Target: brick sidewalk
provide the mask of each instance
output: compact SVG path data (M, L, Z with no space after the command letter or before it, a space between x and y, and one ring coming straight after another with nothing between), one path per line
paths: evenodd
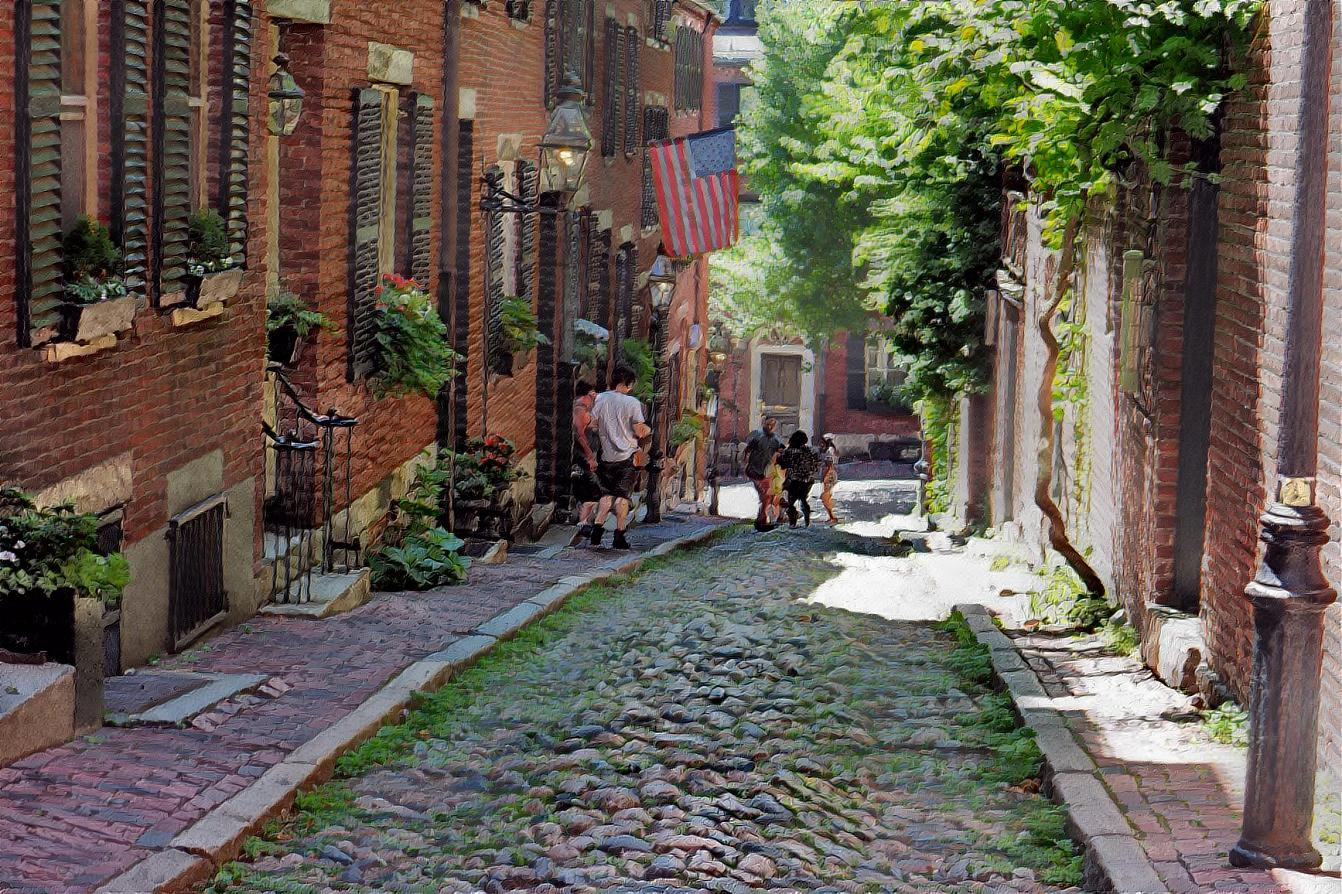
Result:
M1199 894L1216 891L1271 894L1291 888L1266 871L1231 868L1227 855L1240 833L1246 750L1213 742L1198 723L1176 723L1161 714L1183 709L1184 697L1157 681L1138 659L1105 653L1097 636L1060 636L1037 634L1015 636L1016 644L1085 748L1165 885L1172 894Z
M40 752L0 770L0 894L59 894L89 891L158 850L207 811L242 790L295 749L354 709L398 672L462 634L574 573L620 566L630 554L567 549L555 558L513 557L505 565L474 567L469 585L417 594L381 594L353 612L320 621L260 616L160 665L164 669L266 674L272 679L260 694L224 702L189 728L104 728L99 734ZM667 541L726 523L722 520L693 517L634 529L629 538L637 554Z

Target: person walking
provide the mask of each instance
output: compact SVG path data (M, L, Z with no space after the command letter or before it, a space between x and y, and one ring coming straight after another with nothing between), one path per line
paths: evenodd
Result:
M838 480L838 452L832 434L827 433L822 436L820 453L822 489L821 501L828 515L828 522L832 525L840 522L834 511L834 501L833 492Z
M776 523L777 515L777 503L772 492L770 467L777 453L784 447L776 435L777 419L766 415L761 422L761 427L749 435L744 448L745 474L756 489L760 504L755 523L756 530L763 531L772 530Z
M592 420L592 411L597 395L595 387L586 381L579 381L575 387L575 398L572 416L574 438L577 451L571 474L572 493L579 506L579 528L570 545L575 545L591 536L594 517L597 511L602 494L600 483L597 477L600 445L597 429Z
M596 471L602 494L596 518L589 534L590 545L600 546L606 520L613 508L616 516L616 528L612 543L613 548L626 550L630 548L626 538L626 530L632 495L636 487L639 471L634 459L639 450L639 441L651 435L651 429L646 423L641 402L629 392L637 381L637 374L626 366L616 368L611 381L612 389L598 394L591 412L591 423L596 427L600 450Z
M806 527L811 527L811 508L809 502L809 494L815 483L820 466L820 458L808 444L808 437L805 432L797 431L790 436L787 447L778 454L777 463L784 473L784 486L789 524L793 529L797 526L799 502Z

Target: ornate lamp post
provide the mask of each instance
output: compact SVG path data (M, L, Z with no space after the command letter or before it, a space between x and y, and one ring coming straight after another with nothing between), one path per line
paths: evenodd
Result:
M1333 4L1327 0L1302 2L1299 88L1295 94L1299 117L1293 160L1295 169L1281 401L1274 500L1260 520L1264 551L1259 570L1245 591L1252 604L1255 630L1250 708L1250 735L1242 835L1229 857L1232 865L1312 869L1322 862L1310 836L1315 794L1316 750L1324 611L1338 597L1322 573L1320 551L1328 540L1329 519L1317 502L1321 335L1328 160L1327 156Z
M658 406L662 383L663 367L662 363L666 346L666 314L669 309L676 282L676 272L670 260L660 250L649 273L649 283L653 306L651 321L651 333L653 344L654 382L649 411L649 426L652 430L652 443L649 456L645 522L654 523L661 521L661 475L664 452L659 442Z
M268 82L268 118L267 125L270 134L276 136L289 136L293 134L301 115L305 93L298 85L288 67L289 57L283 52L276 54L273 58L275 69Z

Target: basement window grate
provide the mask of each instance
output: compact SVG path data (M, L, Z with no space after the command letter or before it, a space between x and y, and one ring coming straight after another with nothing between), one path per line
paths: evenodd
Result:
M170 615L172 649L179 649L221 620L227 610L227 595L224 588L223 573L224 524L227 508L226 496L220 495L205 501L173 518L169 524L168 536L170 547Z

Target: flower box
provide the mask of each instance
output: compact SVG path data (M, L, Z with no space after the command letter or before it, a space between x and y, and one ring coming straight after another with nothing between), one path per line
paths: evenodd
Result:
M241 266L220 271L198 275L189 275L185 276L186 290L186 303L198 309L225 302L236 296L240 288L244 272Z
M86 304L68 303L62 304L62 336L65 340L87 345L109 335L113 336L132 328L136 307L136 300L132 295Z

